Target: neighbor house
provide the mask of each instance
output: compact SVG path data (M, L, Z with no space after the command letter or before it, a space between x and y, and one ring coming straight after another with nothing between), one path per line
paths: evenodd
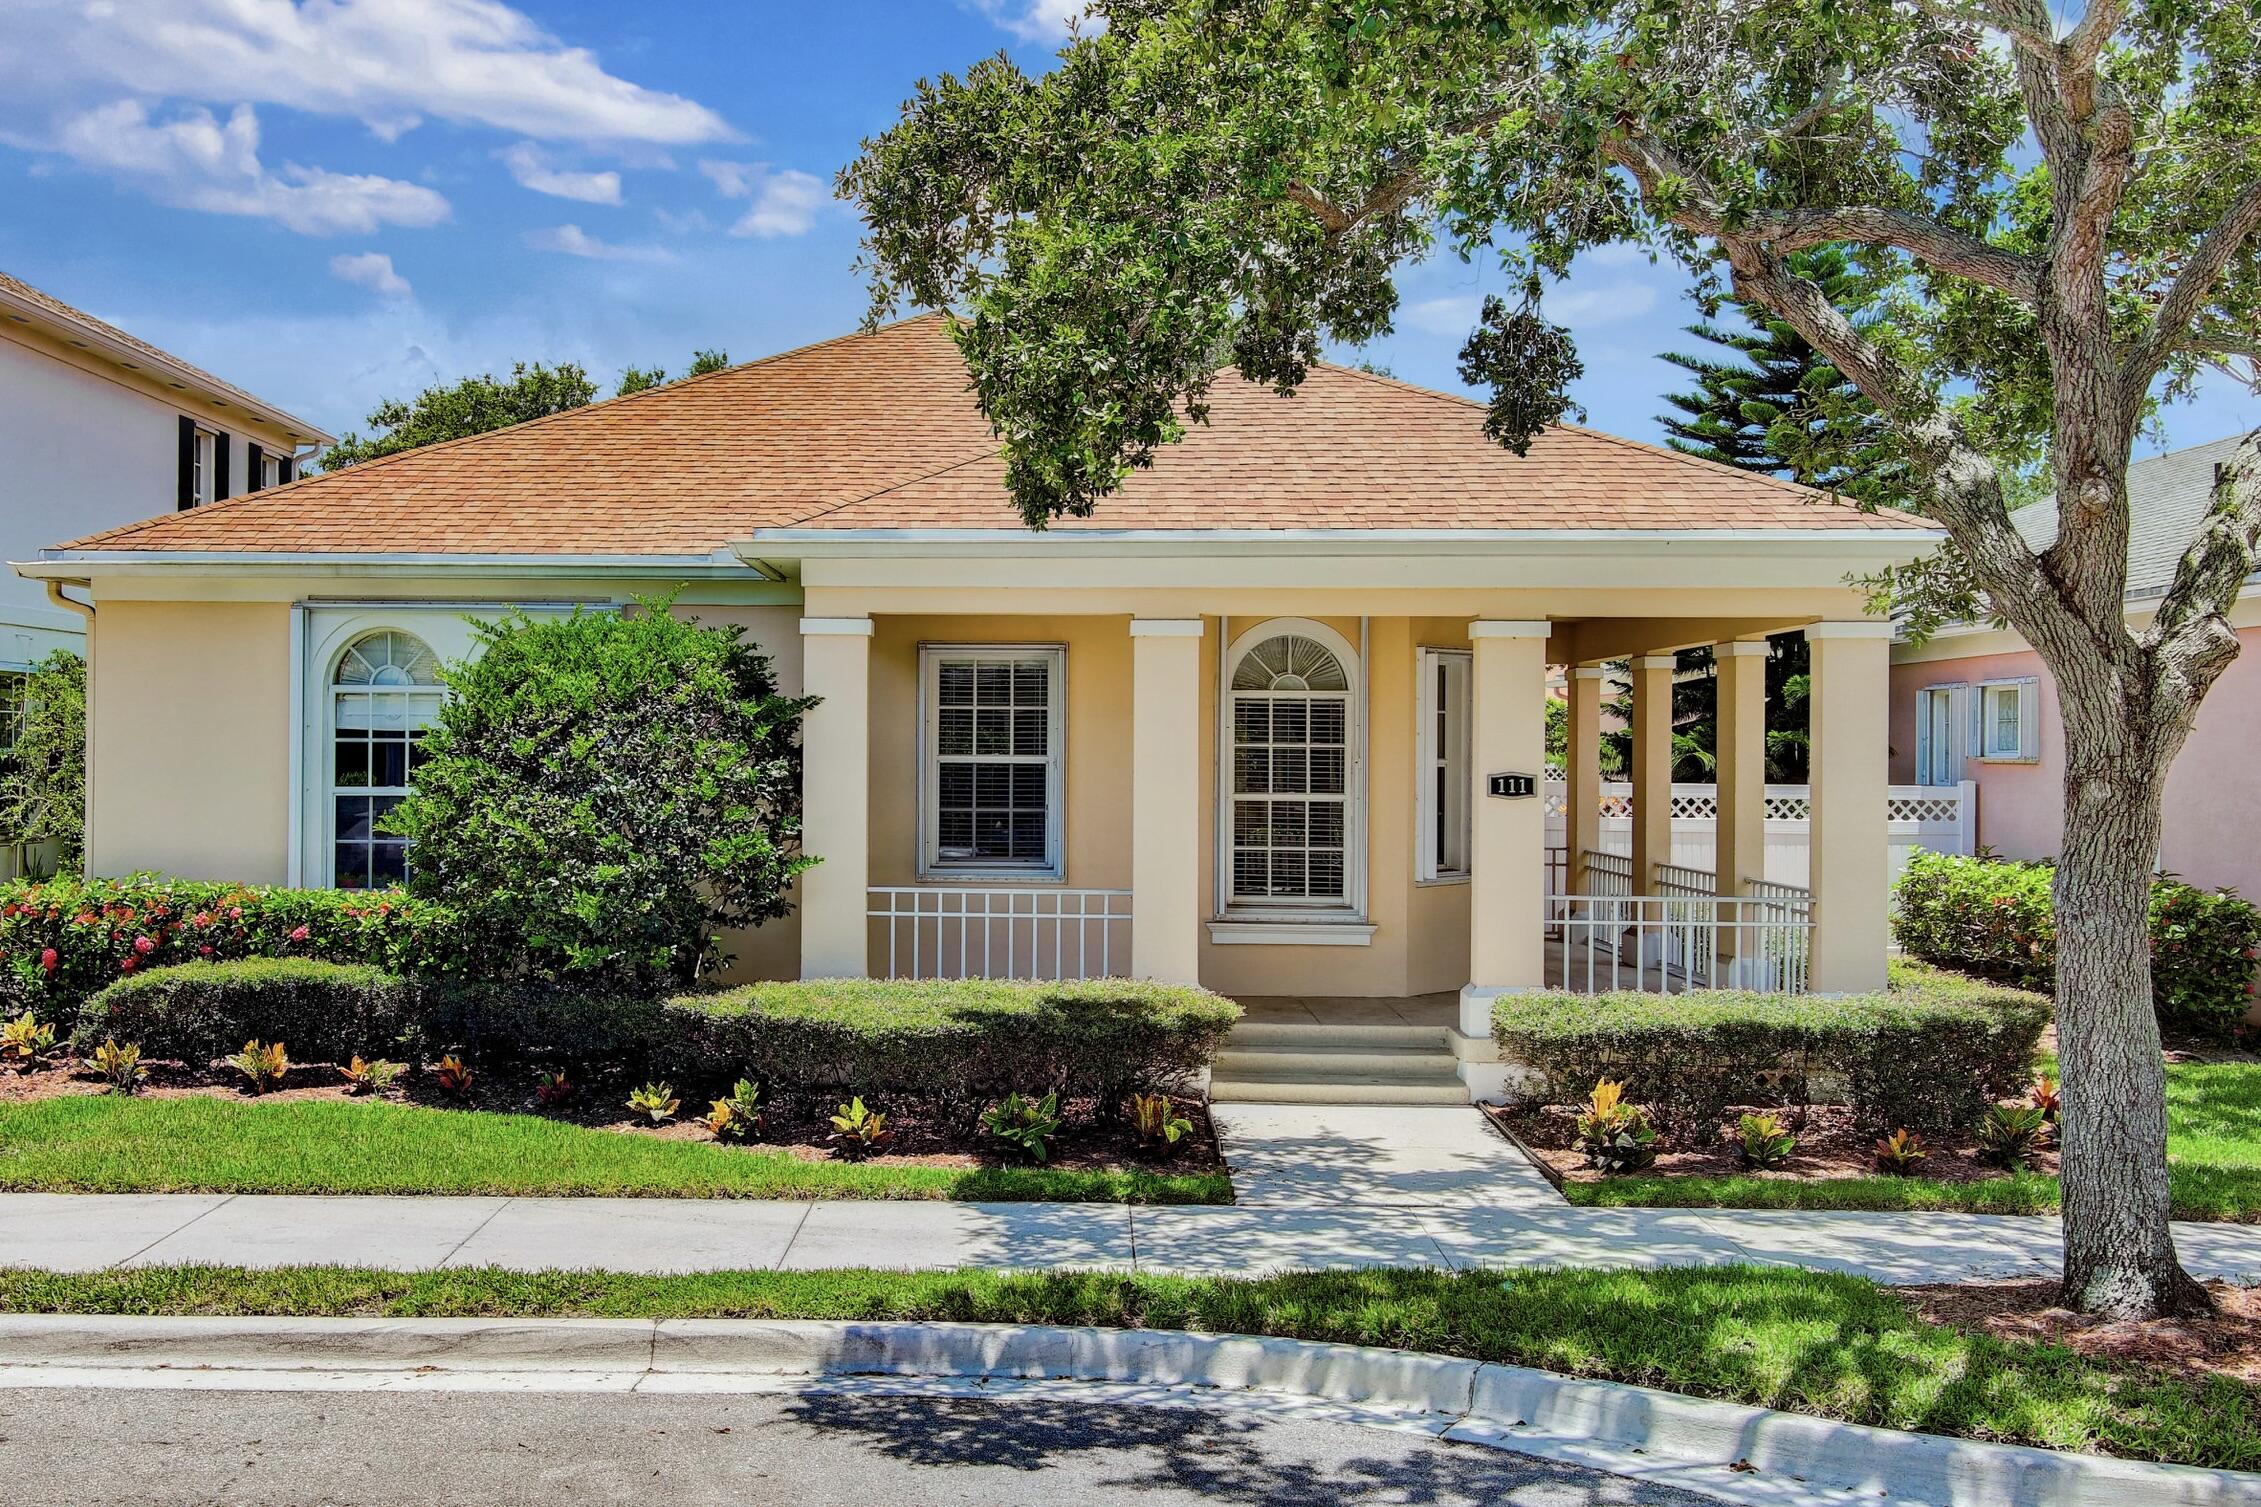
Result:
M1922 644L1900 643L1892 651L1891 733L1894 781L1931 786L1976 786L1976 841L2007 857L2052 858L2061 843L2065 744L2055 682L2038 656L2015 631L1982 623L1946 627ZM2261 770L2254 764L2261 731L2261 577L2248 579L2230 614L2243 650L2203 701L2190 739L2171 772L2165 798L2159 866L2205 887L2231 886L2261 898ZM2218 470L2240 441L2234 436L2135 462L2129 469L2128 625L2138 632L2147 625L2209 506ZM2045 548L2057 535L2054 501L2019 510L2012 521L2031 546Z
M1225 376L1209 417L1085 519L1031 533L1008 503L1001 460L945 321L930 315L515 427L81 538L17 568L86 591L94 608L90 866L320 886L396 880L416 860L372 824L412 783L415 740L440 703L439 664L475 650L467 619L676 593L678 612L746 627L790 688L823 698L804 723L806 874L793 918L736 939L740 971L767 975L1126 974L1198 982L1242 999L1361 1000L1330 1018L1433 1034L1398 1097L1461 1097L1496 1080L1485 1025L1492 996L1543 983L1671 988L1738 979L1837 992L1881 985L1886 951L1885 723L1890 624L1869 615L1855 577L1927 552L1939 536L1915 518L1861 512L1791 486L1580 428L1550 428L1519 458L1485 438L1480 404L1325 365L1290 399ZM1795 627L1813 642L1812 853L1808 888L1763 883L1763 639ZM1672 650L1715 644L1723 679L1717 877L1670 863L1669 729ZM1630 658L1636 712L1632 852L1600 853L1600 664ZM1561 665L1586 757L1571 760L1567 856L1550 866L1541 793L1549 667ZM1240 1064L1247 1092L1294 1098L1325 1082L1335 1042L1267 1073ZM1390 1088L1390 1073L1361 1057L1344 1071Z

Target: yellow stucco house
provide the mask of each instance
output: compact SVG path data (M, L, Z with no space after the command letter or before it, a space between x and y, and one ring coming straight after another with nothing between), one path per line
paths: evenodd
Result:
M930 315L527 424L92 535L17 566L90 615L90 868L312 885L385 883L414 861L371 823L412 781L415 738L440 701L437 666L472 649L467 619L515 605L540 614L680 588L680 612L745 625L792 688L824 698L805 723L805 846L824 860L804 878L795 917L739 939L739 970L763 975L1126 974L1198 982L1248 1001L1345 1001L1339 1021L1435 1031L1458 1093L1488 1084L1487 1002L1500 991L1544 984L1670 988L1730 981L1839 992L1881 985L1885 953L1888 628L1848 579L1925 553L1939 537L1915 518L1865 514L1796 488L1591 431L1554 428L1518 459L1484 438L1479 405L1356 371L1322 366L1292 400L1226 377L1210 418L1086 520L1032 534L1007 504L1001 463L945 324ZM1764 635L1802 626L1813 645L1811 887L1761 882ZM1548 854L1542 778L1549 665L1565 666L1575 747L1593 748L1602 661L1631 658L1637 718L1631 861L1598 853L1595 758L1571 759L1564 851ZM1669 864L1670 651L1717 644L1722 700L1716 877Z

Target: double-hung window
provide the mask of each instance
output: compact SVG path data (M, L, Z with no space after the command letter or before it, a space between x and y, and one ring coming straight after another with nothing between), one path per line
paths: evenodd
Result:
M330 790L332 884L340 889L369 889L403 882L408 870L408 846L405 839L381 830L382 819L412 791L424 732L435 720L443 694L433 651L418 638L403 632L388 630L368 634L351 643L339 660L331 681Z
M1992 761L2032 762L2038 758L2039 682L2035 677L1985 682L1978 686L1976 741L1980 757Z
M195 431L191 451L191 476L190 497L192 506L205 506L214 501L217 472L216 446L219 438L214 432L200 428Z
M1471 653L1464 650L1421 649L1419 657L1420 694L1418 735L1417 880L1428 882L1469 878L1471 770Z
M1059 878L1063 873L1064 763L1064 650L1058 646L982 646L922 645L921 874L930 877Z
M1226 912L1310 915L1331 911L1356 912L1362 900L1362 834L1356 805L1358 764L1362 741L1355 652L1340 636L1316 622L1277 619L1244 636L1231 652L1226 674L1222 784L1225 792L1223 888Z

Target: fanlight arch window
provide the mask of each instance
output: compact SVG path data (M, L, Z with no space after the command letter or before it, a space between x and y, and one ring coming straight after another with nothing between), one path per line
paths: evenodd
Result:
M1226 764L1226 905L1246 908L1345 909L1356 906L1361 840L1355 794L1360 729L1357 655L1342 637L1318 623L1282 619L1245 636L1229 661Z
M421 639L399 630L382 630L357 637L340 656L331 676L329 781L332 883L342 889L364 889L398 883L407 876L406 840L377 830L378 822L412 790L425 731L436 718L443 693L435 654Z

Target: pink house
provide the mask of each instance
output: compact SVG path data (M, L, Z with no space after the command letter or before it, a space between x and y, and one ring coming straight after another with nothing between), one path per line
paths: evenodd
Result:
M2040 858L2055 855L2061 836L2063 737L2054 683L2038 657L2015 632L1982 624L1950 627L1923 645L1895 644L1891 664L1890 771L1895 784L1951 785L1968 779L1977 785L1978 841L2007 857ZM2245 651L2210 691L2166 794L2161 867L2203 887L2233 887L2261 899L2261 625L2261 575L2247 582L2233 615ZM2131 526L2127 611L2131 626L2147 622L2208 505L2217 469L2239 442L2234 436L2135 463L2129 470ZM2023 509L2014 519L2022 534L2037 547L2055 538L2054 502Z

